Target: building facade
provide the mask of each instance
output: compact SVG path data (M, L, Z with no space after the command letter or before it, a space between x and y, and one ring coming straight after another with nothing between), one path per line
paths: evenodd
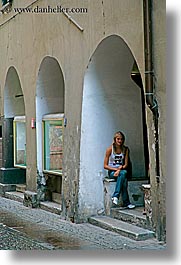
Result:
M0 172L0 183L26 183L26 190L36 192L38 188L37 181L39 176L41 184L47 187L44 199L53 200L58 196L62 205L62 216L74 222L82 222L104 208L103 187L103 177L107 176L102 164L106 148L111 144L114 132L120 130L126 134L126 143L130 148L133 167L133 180L138 181L145 181L151 184L152 204L152 220L158 237L161 241L165 236L166 223L165 194L166 177L165 136L165 1L119 0L95 0L51 1L51 6L48 0L15 0L10 3L3 3L2 11L0 17L0 51L1 55L0 68L0 80L1 96L0 107L2 131L2 166ZM146 41L146 10L150 10L152 26L152 44L151 53L153 69L146 69L147 64ZM153 86L151 92L147 87L147 76L151 74ZM154 110L154 103L150 108L151 102L155 103L159 115L155 119ZM150 104L146 99L148 95L152 97Z

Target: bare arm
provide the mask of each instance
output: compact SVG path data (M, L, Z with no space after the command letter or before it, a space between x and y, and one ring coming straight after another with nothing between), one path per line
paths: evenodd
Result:
M125 156L124 165L123 164L122 169L126 169L128 166L129 150L129 148L126 148Z
M117 171L118 169L119 168L114 168L109 166L108 164L109 162L109 158L111 154L112 150L112 146L108 147L110 148L107 148L104 160L104 169L108 170Z

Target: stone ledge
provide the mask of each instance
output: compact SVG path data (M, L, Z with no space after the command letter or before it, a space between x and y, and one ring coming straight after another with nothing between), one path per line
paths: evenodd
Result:
M13 191L17 190L16 189L16 185L14 184L6 184L0 183L0 195L3 196L4 196L6 192Z
M43 201L45 202L40 202L40 208L46 211L56 214L60 215L62 211L61 206L62 205L49 201Z
M140 207L140 206L144 206L144 193L142 189L142 185L144 184L148 184L148 180L131 180L133 181L128 181L128 192L130 200L130 203ZM110 210L113 205L112 206L112 202L111 198L113 193L114 193L116 182L114 179L105 178L103 179L104 191L104 203L105 211L106 215L110 215ZM120 196L118 205L121 206L122 204L122 197Z
M10 192L5 192L5 193L4 197L15 201L23 203L23 197L24 199L23 193L21 193L14 191L8 191Z

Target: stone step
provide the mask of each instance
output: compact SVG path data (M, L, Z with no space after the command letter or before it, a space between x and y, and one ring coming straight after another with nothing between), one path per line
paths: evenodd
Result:
M147 215L143 215L144 208L142 207L137 207L134 209L124 209L120 207L121 208L111 208L111 212L110 216L114 218L131 224L147 229L151 229L151 226L149 220L146 216Z
M14 184L6 184L0 183L0 195L4 196L6 192L13 191L17 190L16 189L16 185Z
M118 233L123 236L139 241L141 240L145 240L151 238L152 238L156 235L155 234L154 232L147 229L142 228L125 222L120 220L117 220L113 218L106 216L97 216L95 217L91 217L89 218L89 222L92 224L111 231Z
M12 191L10 192L5 192L5 198L6 198L16 201L23 203L24 195L24 194L19 192L13 191L15 192Z
M60 204L53 202L47 201L43 201L45 202L40 202L40 208L49 212L54 213L60 215L62 211L61 206Z
M32 202L28 204L24 197L29 194L29 196L34 195L36 195L37 194L32 192L26 191L25 194L24 194L20 192L14 191L10 191L12 192L5 192L4 197L18 202L22 203L26 206L31 206L29 205L33 203ZM53 202L47 201L43 201L45 202L40 202L40 203L39 207L44 210L46 211L60 215L62 211L61 206L62 205Z
M24 193L26 190L26 185L24 184L16 184L16 191L19 192Z
M144 193L142 187L143 184L147 184L148 182L148 180L130 180L132 181L128 181L128 190L130 202L131 203L138 207L140 207L144 206ZM109 216L112 205L112 201L111 199L115 189L116 182L112 179L105 177L103 181L104 191L104 200L105 214ZM121 206L123 204L121 195L119 199L119 205Z

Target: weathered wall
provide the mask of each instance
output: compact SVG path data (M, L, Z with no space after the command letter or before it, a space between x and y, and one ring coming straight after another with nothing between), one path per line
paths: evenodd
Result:
M41 14L25 13L16 15L12 12L8 14L0 16L0 49L1 53L0 70L0 82L1 94L3 98L7 71L13 65L17 71L24 96L25 110L27 121L27 170L26 174L27 180L27 189L36 191L36 169L37 165L36 156L36 130L30 128L31 118L36 117L36 90L38 74L42 60L47 56L55 58L59 64L64 77L65 95L65 107L64 111L67 118L67 126L64 132L64 146L63 199L63 213L65 217L74 221L81 219L82 210L79 207L79 183L80 148L82 103L83 87L86 69L89 63L89 60L100 42L107 37L114 34L121 37L127 44L136 60L144 80L144 60L142 0L103 0L62 0L61 5L67 7L86 7L89 11L84 14L71 14L71 16L84 30L82 31L75 25L63 14ZM165 106L165 79L162 75L164 67L163 54L165 48L164 29L164 8L165 0L158 2L154 0L154 23L155 53L155 68L157 75L158 98L160 107L160 138L161 170L162 174L161 181L159 188L162 197L160 206L163 210L163 219L165 215L164 196L163 188L165 184L165 134L163 128L165 124L164 108ZM152 120L150 112L148 111L150 155L150 161L152 184L154 186L154 152L152 148L153 141ZM13 4L21 7L26 6L32 2L31 0L16 0ZM40 0L33 5L45 6L51 5L49 0ZM61 1L55 0L54 5L59 5ZM1 107L2 114L4 114L3 107ZM163 65L159 65L162 60Z
M65 144L71 141L70 148L65 149L65 158L70 157L71 162L69 168L74 171L78 167L79 151L77 138L74 137L80 122L81 94L81 83L82 85L81 75L85 67L83 63L80 63L80 59L83 60L82 53L82 32L74 25L62 14L27 14L29 13L20 14L11 19L14 14L12 12L6 15L2 15L0 23L10 19L6 24L0 26L1 52L1 81L2 95L5 85L6 73L11 65L15 66L17 70L24 95L25 108L27 120L27 188L30 190L36 190L36 131L30 128L31 118L36 117L36 104L35 99L37 82L40 65L44 57L48 55L55 58L59 63L64 75L66 71L66 81L65 110L68 122L65 139ZM62 5L67 7L78 6L77 1L62 1ZM33 1L16 1L16 5L21 7L26 6ZM38 1L38 6L48 6L49 1ZM71 136L75 139L75 144L72 144ZM76 19L81 20L81 16L87 15L78 15ZM75 104L67 104L74 99ZM55 1L54 5L59 4L59 1ZM79 66L79 71L74 70ZM71 156L66 150L72 154L73 158ZM79 6L83 5L83 1L80 5Z
M74 219L76 214L79 201L78 195L79 185L80 140L82 99L84 77L89 60L99 43L106 37L114 34L121 37L129 47L141 71L144 67L143 46L142 1L138 0L132 1L125 0L103 1L92 0L94 1L62 1L61 4L66 7L86 7L89 11L85 14L71 14L72 18L85 30L82 32L62 14L30 14L28 13L20 14L11 19L13 13L1 16L0 21L1 25L6 20L10 19L7 23L0 26L1 48L2 53L1 68L1 88L3 93L5 83L6 73L9 67L14 65L17 70L24 95L25 109L27 121L27 189L32 190L36 190L36 167L37 163L36 158L36 131L30 128L31 118L36 117L36 100L35 100L37 81L41 62L47 56L51 56L57 60L62 71L65 81L65 114L67 118L67 126L65 130L64 145L64 162L63 193L65 214L70 218ZM27 6L31 1L20 1L16 1L16 6ZM47 7L49 1L38 1L35 5ZM59 1L54 1L54 5L59 4Z
M165 240L166 234L166 174L167 167L166 162L166 9L165 0L161 1L153 1L153 50L154 72L154 82L156 94L159 110L159 145L160 167L160 183L156 182L154 167L155 169L154 157L155 153L154 146L154 131L150 128L153 128L151 115L149 112L149 118L151 121L149 125L150 145L151 169L151 190L152 198L153 220L154 226L156 230L157 236L161 240Z

